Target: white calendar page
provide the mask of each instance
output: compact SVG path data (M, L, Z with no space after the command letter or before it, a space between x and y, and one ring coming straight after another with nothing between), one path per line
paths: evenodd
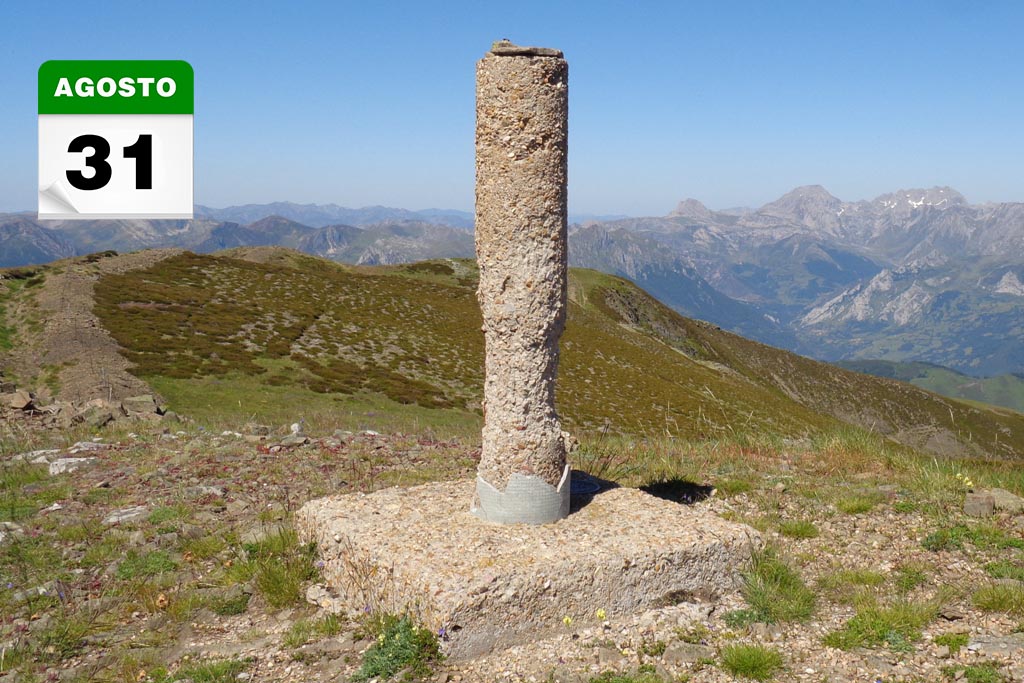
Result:
M114 219L153 218L180 219L193 217L193 146L194 72L190 64L180 60L52 60L40 65L38 93L38 215L40 219Z
M189 115L155 115L121 114L115 115L39 115L39 219L110 218L193 218L193 117ZM97 171L86 163L96 150L88 145L84 152L68 152L71 141L85 135L95 135L107 141L110 151L102 162L110 166L110 179L102 188L91 190L78 189L68 180L67 172L77 172L87 179L95 177ZM149 136L150 154L139 157L125 156L124 150L138 143L140 136ZM150 165L151 181L145 189L138 188L141 175L147 171L139 166Z

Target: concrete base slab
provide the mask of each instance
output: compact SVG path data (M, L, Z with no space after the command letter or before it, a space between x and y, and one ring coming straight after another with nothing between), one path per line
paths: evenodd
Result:
M326 582L339 595L336 611L410 613L431 630L445 632L445 651L453 658L472 657L537 638L564 625L563 618L592 620L600 608L612 619L699 596L706 599L738 588L741 566L763 542L759 534L747 526L728 522L697 506L684 506L630 488L614 488L574 503L574 512L564 519L546 525L498 524L482 521L467 509L475 491L473 481L455 481L324 498L308 502L295 515L300 538L318 543Z

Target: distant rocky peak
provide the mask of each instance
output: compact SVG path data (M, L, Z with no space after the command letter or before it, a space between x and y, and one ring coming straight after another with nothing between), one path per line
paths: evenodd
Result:
M243 226L247 229L256 233L271 237L275 240L287 240L290 236L296 238L315 232L314 228L278 215L271 215ZM290 246L296 246L285 242L274 242Z
M808 185L804 186L799 186L795 188L781 197L778 202L799 200L806 201L840 202L840 200L831 194L827 189L820 185Z
M758 213L776 220L781 219L794 224L807 226L815 230L834 232L839 228L844 206L842 201L832 195L820 185L798 187L777 200L762 207Z
M842 203L839 199L832 195L823 187L819 185L809 185L795 188L777 200L762 207L760 211L768 214L785 216L795 214L804 214L809 211L826 210L833 211L838 210Z
M702 203L695 199L689 198L679 203L675 209L669 215L669 217L680 217L691 218L704 221L709 221L713 219L712 212Z
M928 189L919 188L902 190L880 196L872 202L881 209L892 210L913 210L925 206L932 206L938 208L947 208L953 206L963 205L967 203L963 195L949 187L935 187Z
M997 284L994 290L997 293L1007 294L1024 297L1024 285L1013 270L1007 270Z

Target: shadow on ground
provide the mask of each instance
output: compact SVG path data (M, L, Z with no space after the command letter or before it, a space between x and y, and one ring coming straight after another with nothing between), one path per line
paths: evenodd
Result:
M710 497L714 489L712 486L699 484L684 479L674 478L663 481L657 482L640 487L642 491L659 498L670 501L688 505L703 501Z
M714 487L679 478L673 478L649 484L639 487L641 491L661 499L687 505L694 504L705 500L712 495ZM595 476L579 470L573 470L571 474L571 513L581 510L602 492L620 487L618 483Z

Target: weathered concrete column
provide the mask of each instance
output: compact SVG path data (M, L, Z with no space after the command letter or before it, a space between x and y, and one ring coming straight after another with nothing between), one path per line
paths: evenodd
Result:
M568 68L560 50L520 47L500 40L477 65L476 136L476 251L480 274L478 296L483 315L486 350L483 441L473 511L483 519L506 523L545 523L568 516L570 487L569 468L554 401L559 339L564 327L567 289L567 198Z

